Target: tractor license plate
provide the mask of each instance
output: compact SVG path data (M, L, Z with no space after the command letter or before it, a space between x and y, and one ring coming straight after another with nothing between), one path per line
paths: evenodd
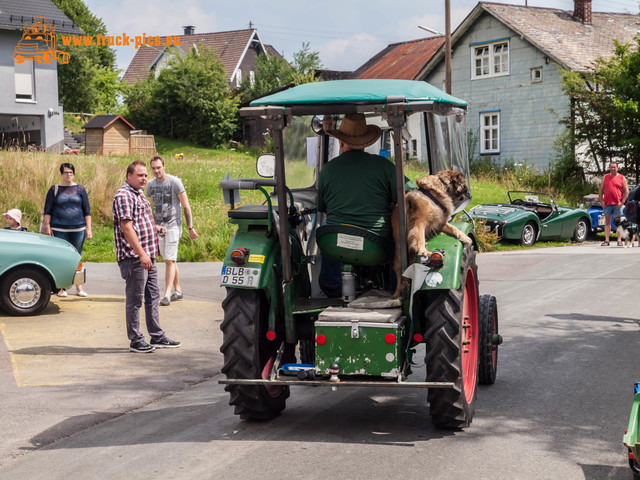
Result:
M223 266L221 274L221 285L235 286L254 287L258 287L261 272L260 268L250 267L239 267Z
M605 224L605 219L604 215L600 215L598 218L598 225L600 226L604 226Z

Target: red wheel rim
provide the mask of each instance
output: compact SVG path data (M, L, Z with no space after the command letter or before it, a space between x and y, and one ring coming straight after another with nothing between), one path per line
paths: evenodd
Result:
M270 377L271 371L275 362L275 357L273 356L268 359L268 360L264 366L261 375L262 379L269 379ZM265 385L265 389L270 396L275 397L279 396L282 391L283 391L284 387L280 385Z
M478 304L477 285L473 269L469 268L467 272L464 291L463 309L462 342L462 373L466 400L469 404L474 397L477 380L478 348Z

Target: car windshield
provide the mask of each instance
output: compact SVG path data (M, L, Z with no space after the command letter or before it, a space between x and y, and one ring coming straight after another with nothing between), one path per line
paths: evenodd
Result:
M536 192L511 191L507 193L509 198L509 203L516 204L526 203L529 204L546 204L551 205L553 204L553 200L551 196L547 194Z

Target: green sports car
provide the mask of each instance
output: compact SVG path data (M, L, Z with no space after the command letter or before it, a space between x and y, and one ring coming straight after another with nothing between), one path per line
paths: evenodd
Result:
M565 207L556 205L551 195L545 193L522 191L508 191L509 203L492 203L475 206L470 210L469 215L475 220L485 222L484 228L496 232L501 238L519 241L524 246L530 247L537 241L565 239L570 238L579 243L584 242L591 229L591 221L589 213L585 209Z
M84 284L85 272L81 262L81 257L73 246L65 240L39 234L1 229L0 234L0 306L8 315L36 315L48 305L52 292L76 284Z

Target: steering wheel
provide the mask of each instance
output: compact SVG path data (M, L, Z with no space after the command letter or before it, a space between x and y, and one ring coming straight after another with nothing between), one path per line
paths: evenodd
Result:
M526 202L523 200L519 198L517 198L512 201L513 206L514 205L525 205Z

